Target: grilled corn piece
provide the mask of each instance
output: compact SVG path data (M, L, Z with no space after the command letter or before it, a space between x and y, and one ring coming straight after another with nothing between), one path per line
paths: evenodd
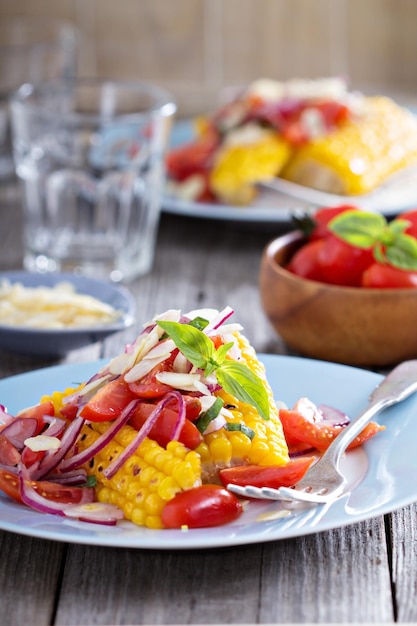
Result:
M98 501L114 504L123 510L125 518L138 525L150 528L162 528L161 513L166 502L174 497L179 491L188 489L201 484L201 471L200 458L197 452L188 450L181 442L171 441L166 448L146 437L137 450L109 480L102 474L112 460L120 454L138 432L129 426L124 426L111 442L96 455L85 467L88 475L93 475L97 479L96 494ZM107 422L96 422L84 426L78 444L80 451L89 447L112 424Z
M272 131L267 131L258 127L247 128L234 131L236 139L230 138L222 147L216 155L214 165L209 178L210 188L222 202L241 205L249 204L254 198L256 194L255 183L273 178L279 174L290 155L290 147L286 142Z
M366 98L364 112L360 119L347 122L338 129L327 135L312 141L297 149L280 176L293 182L327 192L344 195L358 195L370 192L388 179L391 175L408 166L417 165L417 120L412 114L399 106L387 97Z
M235 337L242 356L242 361L256 374L261 378L267 391L270 407L270 420L264 420L258 413L255 408L238 400L222 390L215 394L224 399L224 405L228 413L227 422L233 424L242 424L255 433L252 439L243 432L223 428L204 436L204 441L196 450L201 456L203 471L203 480L207 482L215 481L220 468L233 465L252 464L265 466L270 465L284 465L289 461L288 450L272 391L266 378L264 366L258 359L254 349L242 334L236 333Z

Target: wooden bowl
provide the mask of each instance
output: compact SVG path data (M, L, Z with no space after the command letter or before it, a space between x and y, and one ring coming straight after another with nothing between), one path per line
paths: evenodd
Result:
M390 366L404 360L417 357L417 289L380 289L339 287L301 278L284 269L285 264L305 240L300 232L295 231L279 237L268 244L263 253L260 272L260 291L263 308L274 328L290 348L305 356L357 366L372 367Z

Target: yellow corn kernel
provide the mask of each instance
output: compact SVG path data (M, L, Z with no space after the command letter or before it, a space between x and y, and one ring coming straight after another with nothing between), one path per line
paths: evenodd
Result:
M417 164L417 120L413 114L399 106L388 98L374 97L365 99L365 113L358 119L347 122L331 133L312 141L297 149L280 176L294 182L326 192L347 195L358 195L370 192L387 180L391 175L406 167Z
M214 166L210 174L210 187L223 202L243 205L252 202L256 194L254 185L258 182L264 181L277 176L290 156L290 148L287 143L272 131L264 131L260 137L253 143L244 143L236 145L224 145L216 156Z
M201 457L203 469L203 482L217 481L217 472L219 468L229 465L246 464L271 465L284 465L289 461L288 450L272 391L267 381L263 364L259 361L253 348L242 334L236 333L235 338L242 355L242 360L264 383L270 406L270 419L266 420L261 417L255 408L238 400L222 390L217 393L223 400L231 416L227 418L228 422L243 424L255 432L253 439L238 431L230 431L223 428L219 430L204 436L204 442L196 449Z
M122 509L126 518L137 524L151 528L162 528L161 514L165 503L174 497L178 492L201 484L201 474L200 457L196 451L189 451L179 442L170 442L165 450L153 440L146 438L112 478L108 479L102 474L112 460L118 456L136 435L137 431L127 425L123 427L110 444L104 447L85 467L87 474L95 476L97 481L96 494L98 501L111 502ZM85 424L78 442L79 451L86 449L103 433L109 428L110 422Z

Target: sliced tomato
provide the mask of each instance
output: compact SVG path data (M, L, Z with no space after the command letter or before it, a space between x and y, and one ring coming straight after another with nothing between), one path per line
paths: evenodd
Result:
M410 222L410 225L406 228L405 233L409 234L417 239L417 209L413 209L398 215L397 218L398 219L406 220Z
M84 501L84 493L86 488L76 487L72 487L61 485L47 481L36 481L32 480L31 485L38 493L49 500L60 503L77 504ZM17 475L4 469L0 469L0 490L12 499L18 502L22 502L20 492L19 483L19 479Z
M320 251L324 244L324 240L316 240L303 245L292 257L286 267L287 270L299 276L312 280L321 281L321 267L318 260Z
M364 271L362 278L362 286L370 288L417 288L417 271L407 271L387 265L383 265L378 263L373 263Z
M6 436L0 434L0 464L7 466L13 466L17 465L20 461L21 455L17 448L12 444Z
M44 417L45 416L53 417L55 415L55 411L53 403L51 401L47 401L25 409L18 413L18 417L29 418L36 419L38 423L38 427L35 434L39 434L44 428L46 424Z
M77 415L78 409L79 408L77 404L66 404L61 407L60 412L61 416L70 421L73 421Z
M285 437L289 437L293 441L297 440L306 444L320 451L326 450L331 443L344 427L342 426L331 426L324 422L313 422L309 420L298 411L287 409L280 409L279 414L283 428ZM352 449L360 445L385 428L371 421L347 448Z
M130 390L129 385L121 378L111 381L100 388L81 410L80 415L84 418L93 422L108 421L113 420L119 416L131 400L135 399L135 394Z
M173 149L168 154L166 158L166 166L168 175L173 179L180 182L185 180L192 175L202 173L208 170L210 166L214 152L220 142L216 132L209 132L196 140Z
M178 418L178 414L175 410L166 407L162 411L160 415L150 431L148 436L164 448L171 441L173 432ZM190 420L186 419L179 436L179 441L185 445L188 449L194 449L202 442L202 436L198 429ZM149 403L140 403L129 421L130 425L138 431L146 420L155 409L157 405Z
M173 359L171 358L159 364L152 369L151 372L137 381L129 383L129 390L136 396L145 399L150 399L159 398L165 395L167 392L172 391L172 387L164 383L159 382L156 377L158 373L166 371L172 371L172 363Z
M45 457L46 451L34 451L26 446L23 450L21 456L21 461L27 468L31 467L34 463L39 462Z
M165 527L170 529L186 527L191 528L198 528L211 527L225 524L233 521L239 517L243 510L242 505L236 496L219 485L206 484L186 491L180 492L166 504L162 512L162 521Z
M301 479L314 461L314 457L301 457L297 459L291 460L284 466L257 466L255 465L239 466L221 469L219 473L221 481L225 487L229 484L244 486L249 485L259 487L263 487L278 488L282 486L291 487Z

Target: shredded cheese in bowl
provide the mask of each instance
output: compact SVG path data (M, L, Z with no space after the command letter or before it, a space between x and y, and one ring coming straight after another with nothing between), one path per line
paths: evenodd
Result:
M121 318L122 312L90 295L78 293L73 285L69 282L61 282L51 287L42 286L34 287L26 287L20 282L12 283L6 279L0 282L0 324L10 326L50 329L81 328L111 324Z

